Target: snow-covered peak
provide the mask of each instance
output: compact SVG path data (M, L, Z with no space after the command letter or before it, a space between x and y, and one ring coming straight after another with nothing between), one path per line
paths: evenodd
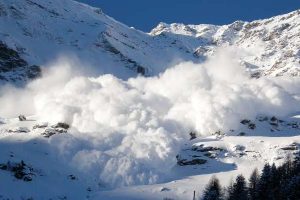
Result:
M299 79L268 78L262 76L299 75L299 11L268 19L251 22L238 21L224 26L207 25L161 24L150 33L145 33L125 25L104 14L101 10L70 0L0 0L0 79L6 82L23 82L41 75L41 69L51 66L42 77L21 88L9 86L1 88L0 99L0 134L0 183L0 199L191 199L193 190L201 191L211 175L216 173L227 181L236 173L250 172L249 168L260 167L266 162L282 162L286 156L299 150L300 137L299 132L300 127L299 112ZM78 77L76 66L81 70L92 71L87 75L81 72ZM159 76L131 78L138 74ZM249 72L245 72L242 64ZM260 79L252 79L249 75ZM144 185L135 187L131 185Z
M89 65L94 74L111 73L123 79L135 76L139 73L150 76L159 74L172 65L182 61L202 62L212 55L221 46L234 46L244 53L240 57L241 63L256 77L263 75L298 75L299 61L299 14L300 10L283 15L267 19L250 22L244 22L238 21L228 25L220 26L203 24L199 25L169 24L161 23L148 34L129 27L104 14L100 9L70 0L49 0L45 1L31 0L0 0L0 41L19 53L21 57L31 65L46 66L62 57L67 57L72 60L76 59L81 61L80 65Z
M168 24L161 22L152 30L151 29L150 35L156 36L161 34L164 33L170 33L174 34L190 36L194 37L198 37L205 32L211 31L210 32L210 34L213 34L213 30L215 32L219 27L220 26L204 24L196 25L187 25L180 23L176 23Z
M254 76L258 77L264 75L280 76L286 74L286 75L299 76L300 52L299 54L300 39L299 35L300 31L300 10L296 10L296 11L286 14L274 17L268 19L258 20L251 22L236 21L231 24L222 26L206 25L199 25L169 24L161 23L149 33L150 35L158 37L164 35L170 38L174 38L178 41L193 49L194 49L194 54L200 58L212 54L218 46L233 46L240 49L246 54L240 57L241 61ZM193 41L186 44L188 40L192 40Z

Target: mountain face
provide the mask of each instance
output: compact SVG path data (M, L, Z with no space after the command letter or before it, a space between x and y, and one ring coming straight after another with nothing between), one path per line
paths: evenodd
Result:
M0 72L1 70L0 80L4 82L16 82L14 83L23 82L27 82L29 78L30 79L33 79L41 76L41 71L40 67L35 65L31 66L29 66L27 62L21 58L18 52L12 49L8 48L5 44L1 43L0 44L0 61L1 65Z
M279 76L284 75L299 76L300 54L299 50L300 42L300 10L288 14L267 19L250 22L237 21L231 24L222 26L208 25L197 25L169 24L161 23L148 34L134 29L116 21L103 13L101 9L95 8L70 0L51 0L47 1L29 0L1 0L0 5L0 41L10 49L17 52L20 58L24 59L30 66L34 65L43 67L61 57L74 56L84 64L88 63L97 74L111 73L120 78L124 79L141 74L148 76L155 75L163 71L171 65L183 61L201 62L214 53L219 46L232 46L247 52L240 56L241 63L256 77L263 75ZM22 70L18 72L15 78L1 70L2 80L12 82L16 80L26 80L31 77Z
M179 42L188 48L192 52L195 57L204 57L213 53L218 46L232 46L245 51L249 55L244 55L240 57L240 60L253 75L264 75L279 76L284 75L299 76L300 56L299 45L300 47L300 10L298 10L287 14L267 19L248 22L237 21L231 24L222 26L206 25L194 25L172 24L170 25L162 23L152 30L150 34L154 36L162 36L174 39L173 43Z
M29 82L25 87L0 87L0 200L25 199L59 200L64 199L142 200L191 199L195 191L198 199L212 175L217 175L223 185L227 185L238 174L250 175L253 168L262 168L265 162L279 164L289 157L299 155L300 149L299 81L300 39L300 10L284 15L252 22L235 22L225 26L206 25L160 24L149 33L144 33L114 20L98 9L70 0L0 0L0 84L11 83L21 86ZM218 59L219 49L226 49L235 49L236 55L225 61ZM71 72L77 67L92 72L92 76L78 75ZM54 66L62 58L70 61L74 68ZM236 58L239 66L228 60ZM287 76L287 78L268 78L273 76ZM240 69L240 65L244 66L248 74ZM45 76L30 83L29 80ZM299 76L292 80L290 76ZM49 71L42 73L49 66Z

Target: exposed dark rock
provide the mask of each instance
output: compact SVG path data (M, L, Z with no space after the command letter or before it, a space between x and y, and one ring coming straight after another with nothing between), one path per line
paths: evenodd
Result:
M42 72L40 67L36 65L33 65L29 67L26 73L27 77L30 79L34 79L38 77L40 77Z
M61 15L60 14L53 10L46 8L48 7L42 6L42 5L30 0L26 0L27 2L28 3L32 5L34 5L39 8L43 10L44 10L50 14L51 14L52 17L56 17Z
M170 189L165 187L162 187L160 191L162 192L166 191L170 191Z
M71 180L77 180L77 177L71 174L72 175L70 175L67 177Z
M215 132L214 131L213 135L218 135L219 136L224 135L224 132L223 134L220 130Z
M278 120L274 115L270 120L270 121L275 122L279 121Z
M67 130L62 128L47 128L41 135L47 138L48 138L54 135L58 134L67 133Z
M261 77L262 76L261 72L253 72L255 73L251 73L251 78L256 78L257 79Z
M106 32L104 32L98 37L100 37L102 41L98 43L94 44L98 47L101 47L105 49L105 50L114 54L118 56L120 60L125 62L129 64L125 67L127 67L132 70L136 71L139 74L143 75L147 75L147 68L141 65L135 61L127 57L120 51L116 48L114 47L110 41L111 39L118 40L117 38L113 37L110 33ZM127 44L123 43L125 45L131 48L135 48Z
M23 115L19 115L19 117L18 115L19 121L26 121L26 117Z
M281 148L283 150L287 151L291 151L298 150L300 145L300 144L296 143L293 143L289 145Z
M70 127L70 125L66 123L60 122L52 126L52 128L58 128L69 129Z
M204 159L197 158L195 159L190 160L182 159L184 160L179 160L178 159L177 164L181 166L190 165L199 165L204 164L208 161Z
M192 132L189 133L190 137L190 140L196 139L196 133L192 131Z
M292 127L293 128L299 128L299 126L297 122L291 122L287 123L287 125Z
M14 128L13 128L6 130L10 133L27 133L31 131L26 127L16 127Z
M0 41L0 80L8 82L15 82L20 81L25 82L31 79L37 78L41 76L41 70L39 66L34 65L30 66L24 59L22 59L17 51L10 48L7 45Z
M25 15L21 10L17 8L13 5L12 4L9 8L10 13L12 16L14 18L18 20L25 19Z
M245 132L241 132L237 135L241 136L245 136L247 134Z
M206 152L205 154L204 152L204 156L208 157L209 158L216 158L217 155L214 153L210 152Z
M33 129L41 128L45 128L48 127L48 123L40 123L42 124L37 124L33 126Z
M237 145L233 147L233 150L236 151L245 151L245 146L241 145Z
M41 134L45 137L48 138L54 135L58 134L67 133L67 131L70 127L70 125L66 123L60 122L59 123L52 125L51 128L46 128L44 132Z
M194 151L204 152L213 151L223 151L223 149L216 147L209 146L205 147L204 145L199 145L201 146L193 146L192 149Z
M0 164L0 170L8 171L11 172L16 179L22 180L26 182L32 181L33 177L35 174L33 168L29 166L22 160L21 162L17 163L13 163L9 161L8 162L4 164Z
M140 74L145 75L146 71L144 67L138 66L137 67L137 73Z
M251 121L247 119L243 119L240 123L245 125L251 122Z
M254 128L255 130L256 126L254 123L249 123L248 126L248 128L253 130Z
M278 122L270 122L270 125L274 126L278 126Z

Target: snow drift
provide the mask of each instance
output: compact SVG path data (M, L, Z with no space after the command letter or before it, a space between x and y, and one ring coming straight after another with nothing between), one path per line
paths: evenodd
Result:
M237 51L230 49L221 49L216 55L203 64L197 64L190 62L184 62L169 69L158 76L152 77L137 77L125 81L108 74L97 77L85 76L67 62L60 62L45 73L44 77L31 83L24 89L18 89L7 87L3 89L0 101L1 105L14 104L6 109L1 109L0 116L15 115L25 111L29 114L35 114L40 121L55 122L66 122L72 125L71 135L73 139L64 136L55 138L49 142L57 148L64 159L77 169L90 176L99 177L100 181L113 187L138 184L150 184L166 180L176 162L176 155L184 141L189 140L189 131L195 131L200 135L209 135L219 131L225 132L238 127L241 119L247 118L251 119L260 114L278 115L282 116L297 111L299 103L290 89L294 91L299 79L291 81L282 80L284 87L278 85L275 80L265 77L258 79L251 79L235 59Z

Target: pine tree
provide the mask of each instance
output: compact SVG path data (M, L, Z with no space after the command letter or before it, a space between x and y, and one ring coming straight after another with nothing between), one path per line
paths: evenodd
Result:
M226 191L225 195L226 193L225 199L228 199L231 193L233 192L234 182L235 181L231 180L228 187L226 188L225 189L225 193Z
M263 170L262 169L262 174L258 183L257 188L257 195L256 200L263 200L270 199L270 195L269 197L271 191L270 190L270 185L269 185L271 177L271 166L269 164L265 164Z
M248 186L249 198L251 200L255 200L257 196L257 186L260 178L258 172L258 170L256 169L254 169L249 179L249 188Z
M293 167L291 168L293 168L292 172L293 170L293 175L300 175L300 151L299 151L295 158L293 162Z
M299 200L300 198L300 176L298 175L299 176L295 176L291 178L287 184L285 184L286 197L285 198L289 200Z
M289 157L282 165L278 167L273 163L271 167L269 164L265 164L260 177L257 168L253 171L249 179L249 185L247 189L246 182L244 177L240 175L236 178L235 182L231 183L227 188L226 199L221 191L221 187L217 178L213 177L212 178L209 183L206 187L202 200L219 200L223 199L230 200L293 200L300 200L300 154L294 161Z
M205 189L204 192L202 199L203 200L220 200L222 199L221 188L220 183L219 185L219 180L214 176L213 176L208 184Z
M275 164L273 163L271 167L270 176L269 184L269 188L270 188L272 192L270 192L269 197L270 199L274 199L274 200L279 198L280 200L279 196L281 176Z
M285 179L288 179L292 177L293 173L292 170L293 172L293 162L290 155L288 155L288 158L287 156L286 160L282 166L283 170L283 174Z
M243 175L239 175L239 177L238 175L234 184L233 183L231 190L230 188L229 193L228 200L246 200L247 198L247 190L246 183L245 179Z
M288 156L288 158L282 166L283 175L281 179L282 179L280 185L280 195L281 199L296 200L300 199L300 157L298 156L297 155L293 162Z

